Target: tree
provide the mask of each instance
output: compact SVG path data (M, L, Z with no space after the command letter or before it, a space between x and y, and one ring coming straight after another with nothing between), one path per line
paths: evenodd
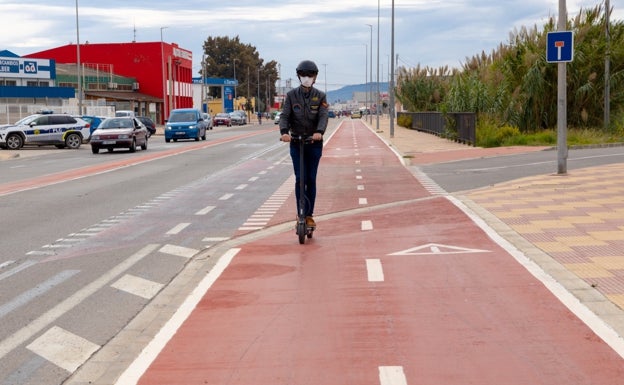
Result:
M276 91L275 84L278 78L277 62L273 60L266 62L262 59L253 45L241 43L239 36L232 38L225 36L219 37L208 37L203 45L204 55L204 67L206 77L230 78L238 80L237 96L244 96L248 99L260 96L260 107L271 105Z

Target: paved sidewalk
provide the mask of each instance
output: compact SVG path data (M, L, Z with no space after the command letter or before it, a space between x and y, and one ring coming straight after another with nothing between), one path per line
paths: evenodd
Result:
M535 262L620 335L624 336L624 247L624 164L613 164L571 171L566 175L547 174L524 178L465 193L456 197L461 200L500 234ZM469 146L444 139L433 135L395 126L394 137L390 138L389 119L380 119L380 129L376 131L376 120L369 125L405 159L404 163L415 165L480 157L494 156L544 150L548 147L508 147L487 149Z

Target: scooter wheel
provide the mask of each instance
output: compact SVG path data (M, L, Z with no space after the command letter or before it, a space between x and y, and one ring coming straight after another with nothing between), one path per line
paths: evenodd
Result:
M305 243L306 231L306 227L305 222L301 222L303 223L298 223L297 228L297 233L300 245Z

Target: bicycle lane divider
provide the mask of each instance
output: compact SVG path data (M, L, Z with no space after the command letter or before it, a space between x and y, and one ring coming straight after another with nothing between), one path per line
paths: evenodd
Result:
M156 153L152 152L144 153L132 158L85 167L50 174L19 181L4 183L0 184L0 196L7 195L23 191L35 189L61 183L111 171L122 168L136 165L151 161L192 151L211 147L222 144L258 135L273 131L274 130L262 130L207 142L203 142L198 144L190 144L189 146L161 151Z

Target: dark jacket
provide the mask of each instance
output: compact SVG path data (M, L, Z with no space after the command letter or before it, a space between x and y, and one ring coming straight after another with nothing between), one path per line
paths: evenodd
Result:
M328 122L328 106L325 93L313 87L307 92L300 86L288 92L285 99L280 119L279 125L281 134L301 135L310 136L317 132L324 135Z

